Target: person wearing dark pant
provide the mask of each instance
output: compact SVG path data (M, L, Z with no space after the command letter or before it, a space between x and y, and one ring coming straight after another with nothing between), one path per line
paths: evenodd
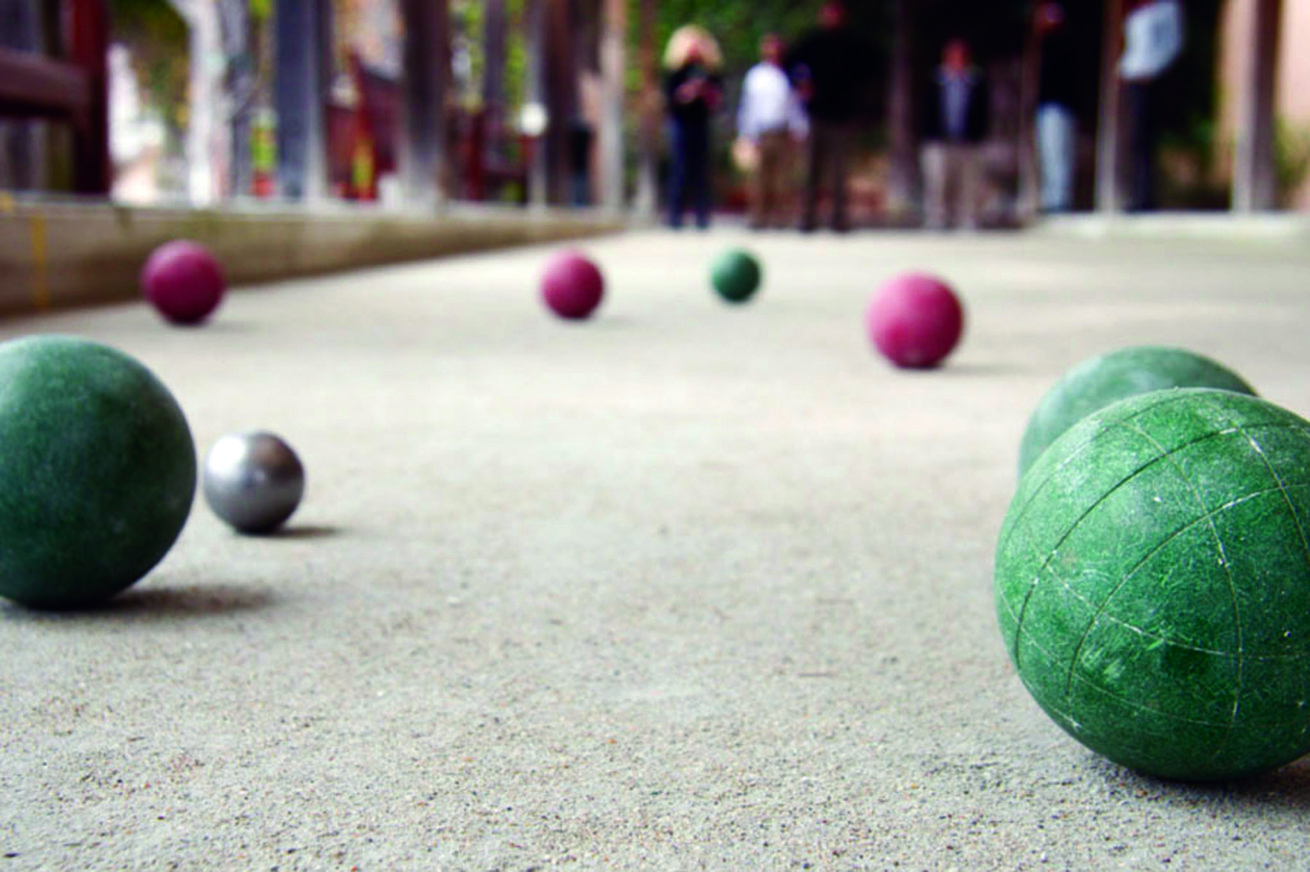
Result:
M800 39L787 56L785 65L808 115L810 135L801 229L807 232L817 228L819 195L823 181L830 181L833 195L831 227L840 232L850 229L847 209L846 174L857 131L857 121L871 72L869 60L875 54L846 26L846 7L837 0L828 0L821 8L818 28Z
M1037 109L1035 121L1036 143L1040 166L1040 204L1043 212L1052 214L1070 211L1073 207L1077 149L1076 103L1081 73L1078 63L1078 55L1064 5L1054 0L1047 0L1038 6L1034 20L1034 29L1039 48L1039 75Z
M1125 83L1131 130L1129 140L1132 189L1128 203L1129 211L1151 210L1156 207L1155 170L1159 103L1158 94L1162 77L1173 66L1182 50L1184 42L1182 6L1177 0L1133 0L1124 23L1125 50L1118 66L1119 76Z
M1157 130L1155 93L1157 85L1154 79L1127 83L1126 98L1131 129L1129 140L1129 177L1131 197L1127 204L1130 211L1149 211L1157 208L1155 160Z
M665 56L665 65L669 72L665 80L665 95L672 121L673 141L673 163L668 205L670 227L681 227L683 213L689 205L694 208L698 226L703 229L709 226L711 201L710 172L710 121L712 112L718 108L722 94L720 77L715 72L721 65L721 55L717 44L707 32L695 25L687 25L678 29L671 38Z
M681 227L683 214L689 206L694 210L698 227L705 228L709 225L711 203L708 167L710 155L710 142L708 126L689 124L675 118L673 122L673 163L669 194L669 222L673 228Z

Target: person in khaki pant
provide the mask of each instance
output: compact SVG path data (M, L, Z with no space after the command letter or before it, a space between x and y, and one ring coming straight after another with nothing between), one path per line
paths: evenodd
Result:
M973 230L979 225L983 182L982 145L988 130L990 97L985 77L973 63L968 42L958 38L947 42L943 52L943 62L934 72L929 97L925 104L924 143L921 157L925 188L927 227L938 229L946 227L953 211L960 226Z
M750 226L756 230L771 226L783 226L788 198L786 194L792 154L792 139L804 137L806 123L799 102L781 65L784 44L778 36L769 33L761 41L761 61L749 70L744 81L737 122L739 140L735 149L739 161L750 174Z

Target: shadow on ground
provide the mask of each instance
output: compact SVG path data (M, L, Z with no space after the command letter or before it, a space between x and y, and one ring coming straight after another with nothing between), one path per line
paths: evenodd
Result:
M952 362L948 360L938 367L922 369L906 369L898 371L913 376L925 375L935 378L949 377L968 378L992 378L1022 374L1022 368L1016 365L996 362Z
M1244 779L1220 782L1184 782L1162 779L1136 773L1103 760L1106 777L1117 779L1124 788L1144 797L1210 805L1233 805L1260 810L1266 814L1282 810L1301 819L1310 808L1310 756L1276 770Z
M100 605L92 607L65 611L41 611L10 604L0 607L0 613L5 619L53 624L117 621L129 622L217 617L267 608L277 602L274 594L266 588L216 583L186 587L151 587L133 588Z
M254 538L277 540L281 539L290 540L309 540L331 538L341 535L343 531L338 527L327 525L305 525L299 526L284 527L270 533L256 536Z

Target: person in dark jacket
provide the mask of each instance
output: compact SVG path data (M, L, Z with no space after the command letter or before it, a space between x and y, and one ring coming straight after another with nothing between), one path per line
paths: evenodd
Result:
M711 161L710 126L712 113L719 108L722 97L721 79L717 72L721 65L721 55L717 44L707 32L695 25L686 25L673 33L665 55L666 74L664 92L672 123L673 147L673 163L668 202L670 226L681 227L683 213L690 203L695 212L698 226L704 230L710 222L711 194L710 165Z
M1036 131L1037 146L1041 172L1041 207L1045 213L1069 212L1073 205L1073 196L1077 133L1075 110L1078 83L1077 52L1071 37L1064 6L1057 2L1042 2L1036 11L1035 28L1039 43L1040 58Z
M1125 83L1125 96L1130 120L1129 155L1131 190L1128 211L1147 211L1157 208L1155 164L1159 133L1160 90L1167 74L1175 65L1185 46L1185 22L1182 4L1176 0L1131 0L1123 25L1125 48L1118 65L1119 78Z
M871 49L847 26L845 5L835 0L829 0L821 8L818 28L803 36L787 55L784 64L802 102L809 120L809 137L801 229L808 232L816 228L818 200L821 186L827 181L832 189L831 227L840 232L849 229L847 209L847 168L858 131L859 115L871 76Z
M982 162L981 147L989 128L990 94L984 74L972 61L971 49L965 40L958 38L949 41L943 51L942 62L934 71L924 108L922 166L925 185L926 223L931 228L946 227L952 205L959 225L975 230L979 223L982 188Z

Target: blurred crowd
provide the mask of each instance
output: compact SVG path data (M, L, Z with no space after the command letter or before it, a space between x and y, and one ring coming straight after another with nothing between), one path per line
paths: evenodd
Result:
M759 61L746 72L735 111L734 163L748 178L748 221L754 229L790 227L798 210L800 231L811 232L820 226L820 206L827 203L826 223L837 233L851 229L848 182L859 139L861 98L878 76L869 59L878 56L848 21L846 6L838 0L823 4L815 27L788 44L782 35L769 34L760 42ZM923 223L930 228L978 228L982 218L983 174L982 146L989 134L991 99L987 74L977 62L967 33L946 40L917 112ZM672 135L672 161L667 197L669 225L678 229L690 212L699 228L709 226L712 203L711 119L725 108L722 54L713 35L694 23L675 30L666 48L664 91ZM1122 26L1124 50L1116 68L1127 101L1129 126L1130 210L1155 208L1158 83L1179 57L1184 43L1184 18L1179 0L1129 0ZM1041 210L1052 214L1072 209L1077 131L1073 105L1079 74L1065 7L1054 0L1037 4L1032 24L1037 53L1035 114L1031 128L1039 165Z

